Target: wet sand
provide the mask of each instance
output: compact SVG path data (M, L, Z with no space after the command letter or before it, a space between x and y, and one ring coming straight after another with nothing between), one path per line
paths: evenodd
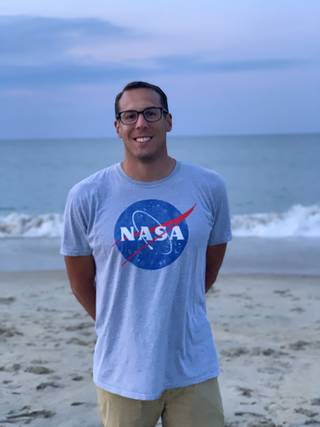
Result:
M220 380L225 409L226 427L282 426L299 427L306 425L320 426L320 276L309 274L234 274L230 272L221 274L213 290L209 292L207 302L208 315L213 325L223 371ZM30 271L26 272L0 272L1 291L0 302L0 381L1 385L0 404L0 426L85 427L100 427L97 413L95 389L91 381L93 347L95 342L94 325L72 296L63 271Z

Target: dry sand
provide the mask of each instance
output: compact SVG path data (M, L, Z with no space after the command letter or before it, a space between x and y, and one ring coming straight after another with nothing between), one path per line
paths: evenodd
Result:
M220 381L225 407L226 427L281 426L300 427L305 425L320 426L320 280L319 276L285 275L235 275L225 274L220 276L214 290L209 292L207 301L208 315L213 324L223 370ZM96 406L95 389L91 380L92 355L95 338L93 323L70 294L65 274L58 271L37 272L23 272L0 273L1 294L0 299L0 384L0 426L69 427L100 427Z

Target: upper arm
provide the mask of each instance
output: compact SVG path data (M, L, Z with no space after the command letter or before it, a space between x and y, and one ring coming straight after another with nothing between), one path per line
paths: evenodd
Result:
M213 246L222 246L226 242L230 241L232 237L231 228L230 213L228 200L226 187L225 183L219 175L214 182L214 186L211 190L211 205L210 209L212 214L211 231L208 241L208 245Z
M68 194L64 212L64 223L62 236L60 253L71 259L71 257L78 258L90 256L92 253L92 249L89 242L89 231L88 229L90 205L87 200L86 193L81 191L78 187L73 187Z
M72 288L76 287L79 285L88 283L92 284L95 279L96 268L94 259L92 255L87 256L65 256L64 258L67 272L70 284Z

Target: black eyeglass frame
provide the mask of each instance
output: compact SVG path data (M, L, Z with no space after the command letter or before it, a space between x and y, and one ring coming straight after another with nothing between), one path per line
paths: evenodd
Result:
M122 124L127 125L135 124L138 120L140 114L142 114L145 120L150 123L154 123L160 120L161 120L161 118L167 114L169 112L162 107L148 107L143 110L139 111L135 110L127 110L117 113L116 118L116 119L121 121ZM149 120L145 115L145 111L149 110L152 109L160 110L161 113L159 118L155 120ZM129 123L126 123L122 121L121 116L124 113L137 113L137 115L136 120Z

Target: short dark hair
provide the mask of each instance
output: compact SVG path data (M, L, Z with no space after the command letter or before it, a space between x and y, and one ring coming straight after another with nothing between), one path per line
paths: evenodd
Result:
M153 90L159 94L162 107L168 112L169 111L168 106L167 96L166 95L161 88L155 85L146 82L140 81L135 81L127 84L122 90L116 97L115 100L115 114L116 118L117 118L119 111L119 102L124 92L129 90L141 88L145 88Z

